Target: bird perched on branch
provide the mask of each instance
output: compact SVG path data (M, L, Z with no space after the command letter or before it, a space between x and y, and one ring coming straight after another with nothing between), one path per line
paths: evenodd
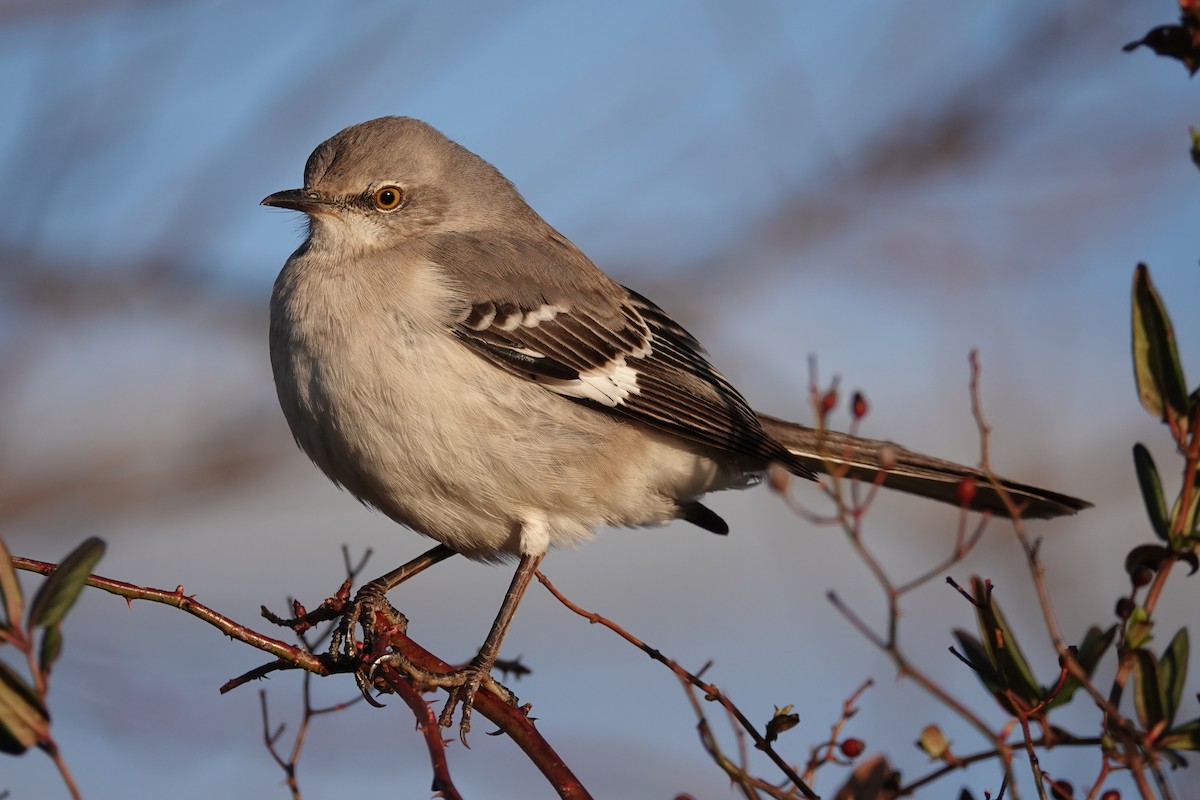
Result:
M456 705L462 705L461 734L469 730L471 703L481 684L506 693L489 677L506 630L528 583L550 547L583 542L601 525L650 526L682 519L713 532L727 533L726 522L700 502L705 493L753 484L773 462L806 479L833 468L913 494L957 504L964 477L978 482L971 507L1006 514L1009 506L981 472L881 442L804 427L756 412L710 362L699 342L654 302L612 280L532 209L498 169L419 120L391 116L349 127L318 146L306 163L303 187L270 194L262 204L304 212L309 220L307 240L286 260L271 299L270 351L279 400L296 441L331 480L390 518L441 543L423 556L362 588L333 645L356 656L355 629L360 619L369 645L376 611L388 612L385 592L412 574L454 554L489 562L517 559L515 576L485 643L469 666L448 675L420 674L421 682L445 687L451 694L440 720L450 726ZM1042 518L1075 513L1089 503L1011 480L999 483L1024 516Z

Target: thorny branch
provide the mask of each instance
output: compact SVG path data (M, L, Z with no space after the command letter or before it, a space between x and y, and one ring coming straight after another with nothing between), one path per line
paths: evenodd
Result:
M705 681L697 674L690 672L655 648L650 646L614 622L599 614L582 608L565 597L540 570L535 573L537 578L556 599L570 610L592 623L604 626L672 671L681 681L704 692L706 700L718 702L734 718L754 742L756 748L765 753L788 780L796 786L805 798L816 800L818 796L812 791L796 772L777 752L766 738L732 702L722 691L713 684Z
M261 634L214 611L185 593L182 585L171 591L139 586L91 574L85 584L124 598L130 603L135 600L144 600L173 606L205 621L228 636L275 656L275 660L252 672L257 676L284 669L302 669L317 676L353 671L358 665L335 662L327 655L315 655L303 647L297 647ZM535 728L523 709L516 708L484 688L476 696L475 709L511 738L564 800L590 800L591 796L561 758ZM454 668L404 635L396 632L391 635L391 645L415 665L430 672L448 673ZM12 562L16 568L45 575L52 574L58 565L14 556ZM221 691L227 691L246 681L239 679L226 684ZM434 760L435 778L441 765Z

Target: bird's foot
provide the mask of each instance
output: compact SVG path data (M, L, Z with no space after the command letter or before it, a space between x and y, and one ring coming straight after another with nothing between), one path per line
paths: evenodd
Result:
M386 590L366 583L348 605L331 639L329 651L331 658L356 661L359 665L354 674L359 688L367 702L378 707L383 705L374 696L376 670L382 665L393 666L422 686L444 688L450 696L439 718L439 725L452 727L455 708L461 708L459 728L460 738L465 745L476 695L481 687L514 706L519 705L516 695L492 677L491 673L495 660L478 656L467 665L451 672L436 672L420 666L392 647L392 634L407 632L408 619L386 600ZM363 637L361 645L355 637L361 627Z
M459 727L459 737L463 744L469 747L467 740L475 698L479 690L483 688L514 707L520 702L515 694L492 677L491 672L494 663L477 657L465 667L446 673L433 672L418 666L400 653L390 652L377 657L366 672L365 679L369 686L376 668L382 665L396 666L423 686L443 688L448 691L449 697L439 717L439 724L447 728L452 726L455 709L461 707Z
M360 589L353 600L347 606L331 638L329 649L330 656L356 658L364 651L371 661L381 655L390 644L390 636L394 633L407 633L408 619L386 600L386 592L370 582ZM355 635L361 626L363 636L361 648Z
M357 663L354 673L357 684L365 700L373 706L382 707L372 694L372 675L375 662L389 650L393 633L406 634L408 622L407 618L386 600L386 590L369 583L359 590L353 601L349 602L331 637L328 653L331 659ZM360 627L363 635L361 645L356 636Z

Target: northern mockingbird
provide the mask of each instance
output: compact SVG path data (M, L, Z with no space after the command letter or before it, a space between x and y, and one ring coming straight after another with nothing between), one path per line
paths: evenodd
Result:
M448 676L421 678L451 691L441 722L449 726L456 704L463 706L461 732L469 730L470 706L481 683L496 687L490 676L501 641L524 590L549 547L582 543L601 525L652 526L682 519L716 533L727 533L727 524L699 501L708 492L751 485L775 462L804 479L836 467L861 479L954 504L964 478L977 481L972 508L1006 514L1006 506L981 472L886 443L800 426L756 412L712 364L696 339L652 301L613 281L533 210L498 169L419 120L389 116L347 128L318 146L306 163L303 188L270 194L262 203L307 214L308 237L283 266L271 299L270 352L278 398L297 443L332 481L394 520L442 544L362 589L335 644L353 655L359 615L369 645L373 611L389 609L383 594L406 577L456 553L487 563L519 559L514 578L486 642L470 665ZM1055 492L1004 480L1003 486L1026 517L1046 518L1076 512L1090 504Z

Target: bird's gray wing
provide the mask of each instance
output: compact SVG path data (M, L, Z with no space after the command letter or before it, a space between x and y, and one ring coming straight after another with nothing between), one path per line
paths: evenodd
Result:
M699 342L650 300L611 281L566 241L492 237L485 242L473 236L444 237L432 251L432 260L463 285L466 303L452 331L465 345L503 369L562 396L675 435L697 444L766 461L781 461L805 476L813 474L763 430L760 420L736 389L712 366ZM504 266L519 263L521 276L534 276L523 292Z

